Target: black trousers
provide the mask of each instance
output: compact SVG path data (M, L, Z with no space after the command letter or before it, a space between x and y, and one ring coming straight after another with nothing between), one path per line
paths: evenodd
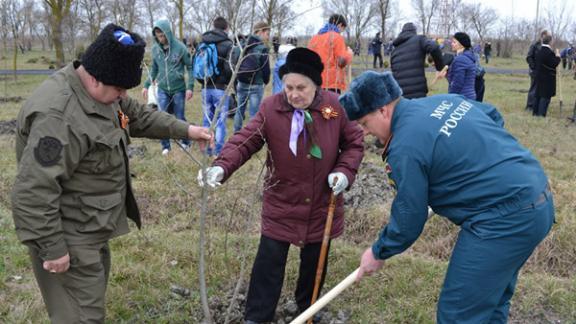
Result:
M539 97L537 94L535 100L536 104L533 108L533 116L537 116L546 117L548 108L551 101L551 97Z
M257 322L269 322L274 320L275 311L279 300L284 279L285 269L290 243L272 239L262 235L252 270L246 304L245 319ZM310 243L300 249L300 264L295 297L299 311L302 312L309 307L313 292L317 266L321 247L321 243ZM319 296L326 276L328 260L326 260L320 285ZM328 252L331 247L328 243Z
M377 63L377 59L379 59L379 67L382 68L383 66L383 61L382 54L380 53L376 53L375 55L374 53L373 64L373 68L377 68L376 61Z
M531 72L530 74L530 87L528 93L527 99L526 110L532 110L537 107L536 96L536 81Z
M481 102L483 101L485 90L485 81L483 76L479 76L481 77L476 77L475 82L476 101Z

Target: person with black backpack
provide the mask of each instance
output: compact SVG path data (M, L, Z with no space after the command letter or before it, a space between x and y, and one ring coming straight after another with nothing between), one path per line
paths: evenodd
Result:
M238 73L236 77L238 82L236 92L238 106L237 107L234 119L234 131L236 132L241 129L245 118L245 113L246 107L249 102L249 110L250 118L254 117L258 111L264 92L265 85L269 83L271 73L269 59L269 50L265 44L269 40L270 30L270 26L264 22L259 22L254 25L253 34L249 35L242 45L242 52L239 47L234 50L233 59L234 66L239 63Z
M215 146L214 151L208 146L206 153L209 155L218 155L224 144L226 139L226 119L229 106L229 96L226 95L225 90L231 80L232 74L230 59L233 43L229 38L227 34L229 25L225 18L221 17L216 17L213 22L213 29L204 33L201 42L197 45L194 61L194 76L202 86L203 126L210 127L213 121L216 121L215 132Z

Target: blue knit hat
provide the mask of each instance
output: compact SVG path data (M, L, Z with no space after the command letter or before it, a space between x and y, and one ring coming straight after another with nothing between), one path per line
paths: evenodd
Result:
M391 72L386 72L380 73L372 71L368 71L363 73L352 81L347 92L339 97L340 104L344 107L350 120L356 120L388 104L402 95L402 91L395 79L393 77Z

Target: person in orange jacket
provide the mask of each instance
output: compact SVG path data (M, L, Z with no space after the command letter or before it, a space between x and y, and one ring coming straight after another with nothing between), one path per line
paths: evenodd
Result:
M326 25L320 29L317 35L313 36L308 45L308 48L316 52L321 58L324 65L324 70L322 74L322 88L331 91L338 93L345 91L347 87L346 80L346 74L345 67L352 62L353 53L352 49L346 46L344 37L339 34L346 29L347 25L346 19L341 14L333 14Z

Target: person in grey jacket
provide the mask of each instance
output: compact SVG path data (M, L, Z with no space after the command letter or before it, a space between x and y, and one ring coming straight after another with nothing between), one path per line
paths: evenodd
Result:
M423 35L416 35L416 26L412 23L406 23L403 27L401 33L393 42L394 49L391 55L391 68L394 78L396 79L402 90L405 98L416 98L425 97L428 91L427 82L425 74L425 59L427 54L430 54L434 62L434 65L437 71L441 71L444 66L442 59L442 53L438 45L432 40L428 39Z

